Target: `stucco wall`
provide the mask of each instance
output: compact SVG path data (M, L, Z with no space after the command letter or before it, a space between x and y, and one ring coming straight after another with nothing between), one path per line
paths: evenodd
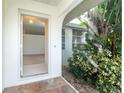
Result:
M67 65L68 63L69 56L70 58L72 55L72 29L70 28L65 28L65 49L62 50L62 59L63 65Z
M3 77L4 74L2 72L3 68L2 67L3 62L2 53L3 55L2 50L3 52L2 47L2 33L3 35L2 28L2 21L0 23L1 26L0 31L0 52L1 50L0 57L0 92L2 92L3 88L3 82L2 81L4 80ZM2 14L2 8L0 8L0 14ZM2 0L0 2L0 6L2 6ZM2 17L1 15L0 20L2 20Z
M4 9L3 7L4 14L3 12L4 20L4 73L4 87L8 87L13 86L30 82L32 82L49 78L59 76L61 75L61 70L60 65L61 67L60 59L59 59L55 60L54 52L56 49L58 45L58 42L52 42L56 39L53 37L57 36L56 29L57 13L56 15L57 9L58 8L44 4L29 0L4 0ZM19 21L19 15L18 11L19 7L20 9L24 9L32 11L39 13L43 13L44 14L49 15L49 35L48 39L49 53L49 74L47 75L38 76L23 78L20 77L20 38ZM56 48L54 47L56 44ZM59 60L59 62L57 61Z
M68 12L72 9L83 0L63 0L63 2L59 5L57 7L33 1L34 0L3 0L3 19L4 17L3 24L3 30L4 28L3 35L3 58L3 66L4 80L3 82L4 88L7 87L15 86L16 85L28 83L41 80L50 78L58 76L61 76L62 57L61 40L61 33L62 25L64 18ZM44 14L49 16L48 43L48 54L49 70L49 74L45 75L33 76L34 77L21 78L20 75L20 38L19 19L19 14L18 9L22 9L29 10L33 12Z

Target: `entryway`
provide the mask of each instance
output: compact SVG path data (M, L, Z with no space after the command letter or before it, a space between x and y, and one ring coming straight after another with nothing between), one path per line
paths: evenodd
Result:
M48 17L44 16L42 15L44 14L37 13L30 11L20 9L19 11L20 13L20 33L21 31L20 40L21 56L21 68L20 66L21 73L21 77L33 76L35 75L48 74Z

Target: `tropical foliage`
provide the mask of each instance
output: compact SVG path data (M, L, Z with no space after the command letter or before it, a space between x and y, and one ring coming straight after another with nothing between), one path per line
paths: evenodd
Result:
M73 56L69 59L69 63L70 71L78 78L84 79L85 80L89 83L96 85L97 89L101 92L99 93L120 93L121 91L121 51L122 33L121 11L121 0L106 0L106 1L96 7L88 12L86 15L86 16L88 20L82 20L82 18L80 16L79 19L81 22L80 26L86 26L87 30L86 38L87 44L83 45L85 46L79 47L74 49Z
M120 56L114 56L113 60L111 57L112 57L111 51L104 49L102 53L98 52L96 55L92 55L92 59L96 62L97 62L98 66L99 66L97 70L97 74L96 85L100 92L101 93L120 93L121 87L121 66L120 68L121 64L121 61Z

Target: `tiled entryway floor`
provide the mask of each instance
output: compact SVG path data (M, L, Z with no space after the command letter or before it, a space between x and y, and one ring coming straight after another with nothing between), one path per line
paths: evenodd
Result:
M6 88L3 93L77 93L64 81L61 77L57 77L59 78L50 79L38 82L27 84L14 87Z

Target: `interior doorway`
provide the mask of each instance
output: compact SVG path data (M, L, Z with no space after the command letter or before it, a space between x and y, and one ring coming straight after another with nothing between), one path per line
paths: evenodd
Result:
M35 15L22 13L20 16L21 16L21 47L22 45L21 50L21 75L22 77L29 76L44 74L47 74L48 72L48 18L40 17L42 16L37 16Z

